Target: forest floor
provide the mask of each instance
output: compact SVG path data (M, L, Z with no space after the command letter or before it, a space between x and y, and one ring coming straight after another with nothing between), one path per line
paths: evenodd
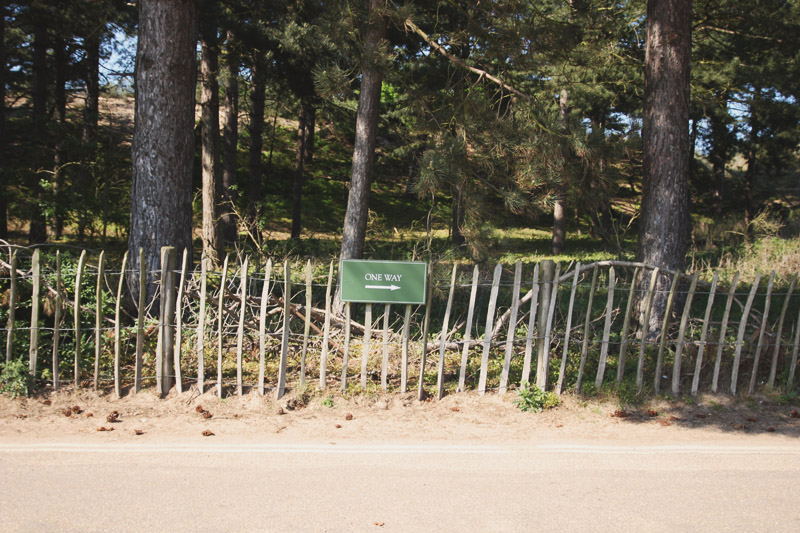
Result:
M217 443L287 443L398 442L468 444L484 443L591 442L611 445L617 441L636 445L726 443L789 444L800 438L800 398L777 399L768 397L735 400L726 396L700 396L693 400L653 400L635 407L621 407L618 401L593 399L564 394L558 407L538 413L521 412L514 404L515 395L464 393L447 395L443 400L418 401L415 394L330 396L326 397L289 394L279 401L252 392L219 400L211 390L200 396L195 390L178 395L175 391L163 399L149 389L117 399L113 392L65 389L28 398L0 397L0 444L74 442L92 444L103 442L130 443L176 443L189 444L211 438Z

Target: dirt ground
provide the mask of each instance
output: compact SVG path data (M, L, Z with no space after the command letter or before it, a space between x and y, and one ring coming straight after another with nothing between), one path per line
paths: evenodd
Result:
M753 441L776 444L794 442L800 437L800 401L783 403L761 397L742 401L720 396L698 397L694 403L655 401L640 406L621 408L618 403L564 395L559 407L539 413L523 413L514 404L515 395L463 393L446 396L443 400L418 401L414 394L372 395L364 393L344 397L335 392L323 397L318 393L289 394L279 401L252 392L219 400L211 390L200 396L195 389L179 395L175 391L162 400L150 389L118 398L110 391L64 389L27 398L0 397L0 442L12 443L52 441L177 442L264 442L268 443L329 442L397 442L471 444L486 442L526 443L549 442L620 442L650 445L665 443L715 443Z

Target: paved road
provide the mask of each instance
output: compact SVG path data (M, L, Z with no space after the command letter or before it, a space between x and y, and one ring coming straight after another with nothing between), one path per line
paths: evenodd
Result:
M800 446L733 445L715 446L619 446L560 443L521 445L460 446L449 444L254 444L220 445L207 440L186 446L174 443L109 443L88 445L75 443L0 444L0 531L544 531L800 531Z

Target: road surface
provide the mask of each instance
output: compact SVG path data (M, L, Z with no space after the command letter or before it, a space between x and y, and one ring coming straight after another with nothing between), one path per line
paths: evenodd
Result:
M647 445L557 441L504 444L411 443L407 442L225 443L208 438L189 442L116 442L46 441L0 443L0 531L14 531L552 531L800 531L800 446L785 441L772 445L755 442Z

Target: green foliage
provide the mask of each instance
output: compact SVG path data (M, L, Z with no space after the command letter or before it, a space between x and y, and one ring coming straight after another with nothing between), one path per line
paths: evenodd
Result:
M550 391L544 391L534 384L523 382L519 390L517 391L518 397L514 402L521 411L528 412L540 412L545 409L550 409L559 405L559 399L557 395Z
M2 373L0 373L0 393L8 394L13 398L20 396L29 396L33 388L34 383L33 378L29 372L28 363L20 359L7 362L3 367Z

